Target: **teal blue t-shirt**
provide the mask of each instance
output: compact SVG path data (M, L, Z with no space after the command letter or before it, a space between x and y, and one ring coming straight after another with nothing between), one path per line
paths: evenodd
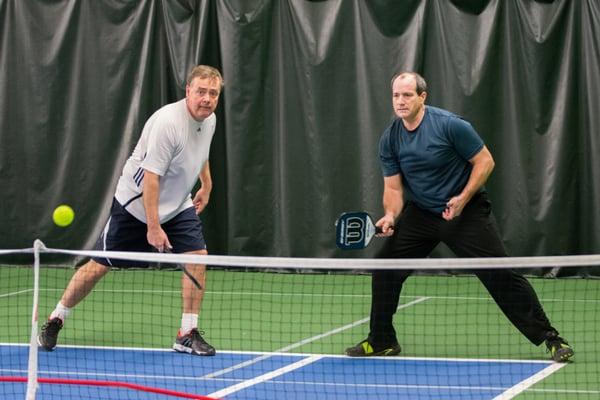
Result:
M379 153L383 175L387 177L401 173L406 199L414 202L420 207L435 213L442 213L448 200L462 191L467 182L473 166L468 162L484 147L483 141L469 123L458 116L445 110L430 106L426 106L424 118L418 128L413 131L408 131L400 119L396 119L384 132L380 140Z

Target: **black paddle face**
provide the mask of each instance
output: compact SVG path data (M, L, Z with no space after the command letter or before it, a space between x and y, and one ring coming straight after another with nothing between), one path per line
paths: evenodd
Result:
M348 213L343 213L338 219L336 223L336 245L341 249L348 250L365 248L370 242L376 231L376 229L369 215L365 212L350 212Z

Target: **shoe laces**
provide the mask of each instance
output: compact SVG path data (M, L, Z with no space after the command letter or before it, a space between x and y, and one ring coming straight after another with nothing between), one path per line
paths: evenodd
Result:
M194 328L190 330L189 334L192 340L194 341L198 341L202 343L206 343L207 342L203 339L202 335L206 334L205 333L204 331L200 331L196 328Z
M42 327L42 331L43 330L50 334L54 334L58 332L62 327L62 321L58 318L57 318L50 320L46 321Z
M549 339L546 340L547 349L547 353L553 350L557 350L561 348L563 344L569 347L569 343L565 340L559 336L556 336L556 337Z

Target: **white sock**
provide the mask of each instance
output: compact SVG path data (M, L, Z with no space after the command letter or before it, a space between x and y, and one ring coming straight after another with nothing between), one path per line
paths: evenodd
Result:
M64 322L71 312L72 309L64 306L61 302L58 302L57 306L51 314L49 318L50 319L52 319L57 317L61 319Z
M182 313L181 325L180 334L183 335L187 334L191 329L197 328L198 314L186 313Z

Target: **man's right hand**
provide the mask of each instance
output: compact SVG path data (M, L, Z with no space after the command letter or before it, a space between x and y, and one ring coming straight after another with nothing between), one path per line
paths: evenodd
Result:
M159 226L155 228L148 228L147 237L148 243L154 247L160 252L169 252L172 248L172 247L166 234L163 229Z
M380 228L381 229L381 233L376 234L376 236L381 237L387 237L393 235L394 231L394 226L395 220L393 216L391 215L386 214L380 219L376 222L375 226Z

